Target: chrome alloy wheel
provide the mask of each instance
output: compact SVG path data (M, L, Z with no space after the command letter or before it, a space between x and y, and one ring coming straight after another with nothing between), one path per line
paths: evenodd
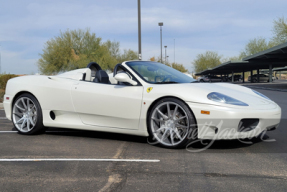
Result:
M37 109L35 104L30 98L26 97L21 97L14 103L13 110L13 122L16 128L21 132L28 132L32 130L35 126L37 121Z
M163 145L168 146L175 146L183 142L186 138L188 133L189 127L189 118L185 110L178 104L174 102L163 102L154 109L152 113L150 121L151 125L151 130L155 139Z

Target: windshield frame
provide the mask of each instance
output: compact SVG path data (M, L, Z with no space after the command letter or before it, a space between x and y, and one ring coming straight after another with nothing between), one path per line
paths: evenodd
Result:
M173 70L175 70L180 73L185 77L186 75L186 77L191 79L191 81L189 82L176 82L172 81L169 83L168 81L166 82L153 82L149 81L146 79L137 71L130 66L130 63L151 63L163 65L165 65L164 64L152 61L126 61L125 64L128 68L134 72L140 79L149 84L154 84L161 85L168 84L177 84L190 83L197 82L196 80L191 77L190 77L187 75L171 67L170 68ZM164 66L168 67L170 66L166 66L166 65Z

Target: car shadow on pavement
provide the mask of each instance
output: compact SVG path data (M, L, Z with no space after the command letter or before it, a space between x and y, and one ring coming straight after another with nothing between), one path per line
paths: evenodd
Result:
M105 132L95 131L76 130L70 129L58 129L50 128L46 130L45 134L48 135L71 136L69 137L82 137L100 139L104 139L113 140L124 141L141 143L145 143L147 142L147 138L146 137L130 135L114 133Z
M47 135L63 136L72 137L79 137L88 138L103 139L119 141L124 141L137 143L148 144L148 137L139 136L124 134L95 131L77 130L69 129L48 128L44 134ZM255 138L250 139L234 140L195 140L190 142L187 147L188 150L195 150L206 149L210 152L217 151L242 148L249 147L252 145L263 142L270 137L266 134L262 135ZM165 148L158 144L154 144L154 146L160 148ZM11 131L17 131L14 126ZM182 149L186 148L184 145Z
M269 136L265 134L263 135L261 135L255 138L250 139L246 139L222 140L204 140L192 141L188 148L199 149L203 149L205 148L209 150L221 150L232 149L248 147L255 144L263 142L268 139L269 139Z

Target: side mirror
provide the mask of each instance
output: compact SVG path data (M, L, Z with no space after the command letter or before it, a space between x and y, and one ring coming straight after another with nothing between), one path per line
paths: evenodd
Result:
M118 81L121 82L125 82L129 83L133 85L137 85L137 82L131 79L130 78L126 73L118 73L120 74L116 74L114 78Z

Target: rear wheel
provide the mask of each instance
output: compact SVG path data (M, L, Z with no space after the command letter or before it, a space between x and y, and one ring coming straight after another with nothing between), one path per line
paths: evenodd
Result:
M195 119L192 113L186 104L178 99L172 98L166 98L157 102L152 109L150 114L148 118L148 129L149 133L152 138L152 140L164 147L171 148L177 148L185 146L189 140L193 139L191 136L196 127L195 124Z
M42 111L39 103L35 97L30 94L25 93L21 95L16 98L14 104L13 102L12 117L12 121L15 127L18 131L19 133L27 135L36 134L40 133L45 131L42 120Z

